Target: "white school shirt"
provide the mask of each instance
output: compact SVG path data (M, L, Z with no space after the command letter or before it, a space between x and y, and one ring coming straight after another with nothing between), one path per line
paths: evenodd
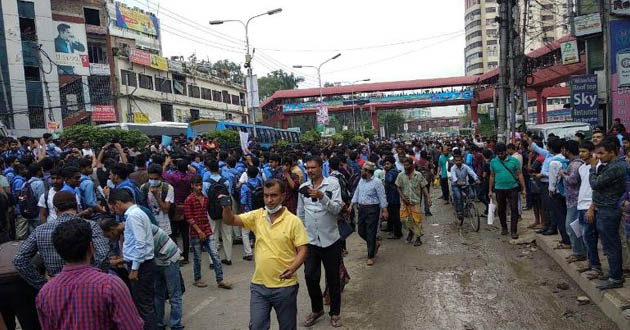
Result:
M580 176L581 182L578 194L577 210L587 210L591 206L592 202L592 190L590 185L589 178L591 166L590 164L582 164L578 170Z

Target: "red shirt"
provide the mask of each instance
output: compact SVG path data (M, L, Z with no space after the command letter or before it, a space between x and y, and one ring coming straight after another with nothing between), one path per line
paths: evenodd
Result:
M36 298L37 310L42 329L81 329L102 330L117 329L138 330L143 329L143 321L139 315L129 292L123 281L115 276L103 273L89 265L80 265L78 266L65 266L61 272L43 286Z
M202 232L207 236L211 236L212 232L209 221L209 218L206 207L208 202L207 197L203 196L202 203L199 199L193 192L186 198L184 205L185 211L185 217L190 226L189 235L192 238L198 238L199 236L197 232L193 229L193 225L197 225Z

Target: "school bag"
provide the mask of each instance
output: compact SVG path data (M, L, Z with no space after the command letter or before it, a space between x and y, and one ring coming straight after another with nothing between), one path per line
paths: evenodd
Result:
M225 184L227 180L221 177L218 182L213 179L209 179L210 186L207 192L207 200L208 198L207 210L208 214L212 220L218 220L222 219L222 213L223 209L220 203L218 196L222 195L229 196L228 190Z

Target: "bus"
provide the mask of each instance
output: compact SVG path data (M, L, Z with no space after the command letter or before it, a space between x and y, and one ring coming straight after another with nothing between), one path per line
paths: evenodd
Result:
M298 143L299 139L300 133L294 130L288 130L278 129L266 126L256 125L257 141L260 146L265 149L269 149L271 146L279 141L284 140L290 143ZM252 137L254 130L253 125L249 124L245 124L228 122L218 122L216 126L216 130L226 130L243 131L248 133Z
M173 136L186 135L189 124L188 123L170 122L157 122L149 124L127 123L115 123L98 125L98 127L109 129L137 130L146 135L152 137L165 135L169 136Z

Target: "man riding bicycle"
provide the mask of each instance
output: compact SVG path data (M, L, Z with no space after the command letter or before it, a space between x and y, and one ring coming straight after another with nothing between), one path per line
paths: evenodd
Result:
M463 163L463 158L460 150L454 151L454 161L455 165L451 167L450 173L450 177L452 194L458 219L461 221L463 219L462 208L463 210L462 195L463 191L467 196L471 196L471 191L469 183L469 176L472 177L475 182L479 184L480 182L476 173L470 167Z

